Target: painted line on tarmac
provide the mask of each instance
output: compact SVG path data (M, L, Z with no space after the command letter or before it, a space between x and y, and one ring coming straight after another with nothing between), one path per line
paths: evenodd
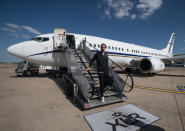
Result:
M169 90L156 88L147 87L141 86L134 86L134 88L144 89L149 90L159 91L164 92L174 93L179 94L184 94L185 96L185 92L179 91Z

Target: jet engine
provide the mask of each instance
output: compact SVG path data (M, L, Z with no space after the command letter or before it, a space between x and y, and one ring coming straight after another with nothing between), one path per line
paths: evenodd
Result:
M159 72L164 70L165 66L164 62L159 59L153 58L146 58L142 59L139 63L139 68L140 68L142 72L151 72L149 73Z

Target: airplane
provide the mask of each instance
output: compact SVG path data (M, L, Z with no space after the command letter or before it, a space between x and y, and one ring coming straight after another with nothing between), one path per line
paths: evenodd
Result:
M173 50L175 37L175 33L172 33L171 37L166 47L166 48L160 50L123 42L113 40L94 36L78 34L70 33L66 33L65 30L63 34L58 33L59 36L62 35L62 39L70 41L70 47L72 48L79 49L81 45L82 40L86 39L86 46L91 50L95 52L100 50L101 43L105 43L107 46L106 52L108 53L109 58L120 66L124 66L129 69L135 67L140 70L144 73L155 73L163 71L165 68L165 64L169 63L177 58L173 58ZM58 39L55 32L54 33L39 35L35 37L30 40L19 43L8 47L7 51L12 55L25 60L39 64L51 66L67 67L67 64L65 54L65 49L60 48L57 45L57 41ZM64 47L67 45L63 45Z

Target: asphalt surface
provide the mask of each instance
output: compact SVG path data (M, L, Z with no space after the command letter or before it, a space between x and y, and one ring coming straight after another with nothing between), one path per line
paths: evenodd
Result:
M63 81L59 78L48 77L50 76L42 70L39 76L31 77L16 77L14 73L16 65L10 64L0 64L0 131L61 131L87 131L91 129L83 117L85 115L105 110L110 109L129 104L132 104L156 116L160 117L161 119L144 128L141 130L160 131L185 131L185 93L177 93L182 91L177 90L176 86L185 86L185 68L181 67L169 67L164 71L158 74L154 75L135 75L134 77L135 87L132 92L125 94L128 96L128 100L126 102L109 105L88 110L82 111L78 105L74 105L70 98L65 95L62 85ZM119 74L123 77L125 75ZM144 88L138 88L140 87L146 87ZM169 91L173 91L172 93Z

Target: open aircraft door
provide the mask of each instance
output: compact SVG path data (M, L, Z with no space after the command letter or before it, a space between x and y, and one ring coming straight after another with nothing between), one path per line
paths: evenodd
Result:
M64 29L59 28L55 28L54 31L54 47L56 48L65 49L67 47L66 34L66 30Z

